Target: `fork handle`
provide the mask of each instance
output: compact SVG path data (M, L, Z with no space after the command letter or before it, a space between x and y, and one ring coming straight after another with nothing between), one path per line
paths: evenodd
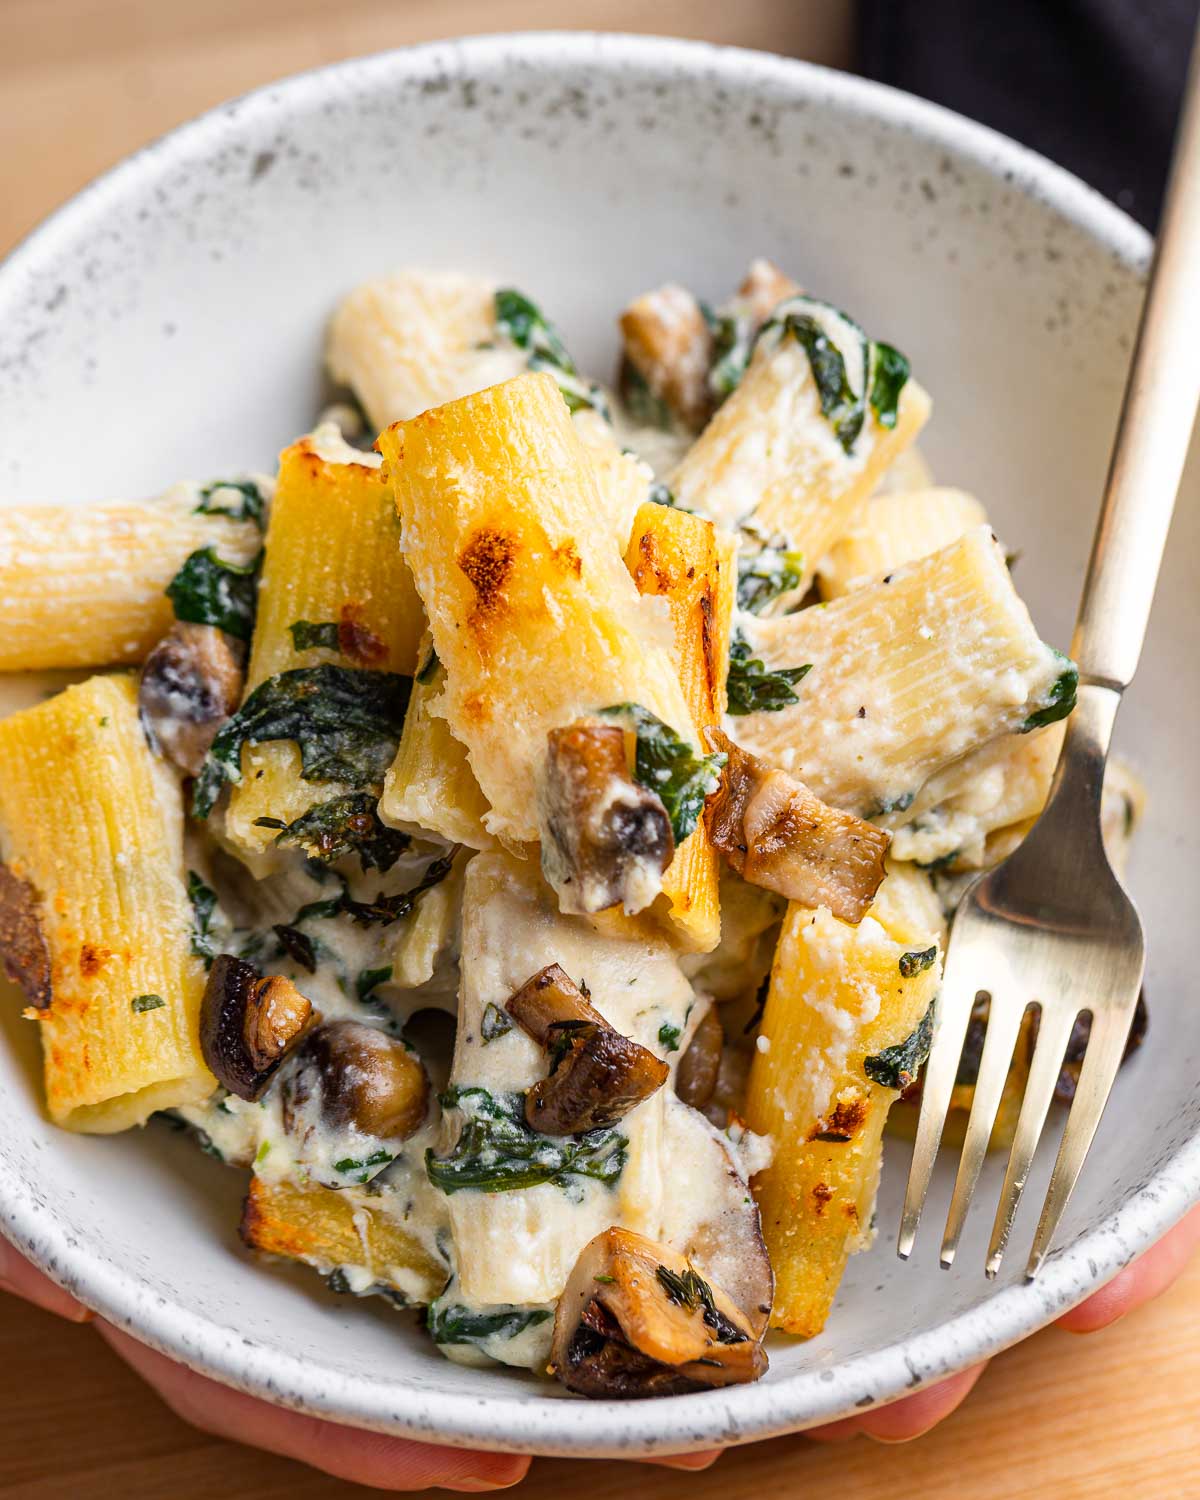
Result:
M1138 662L1200 394L1200 45L1193 52L1158 239L1072 645L1082 680L1122 690L1131 681Z

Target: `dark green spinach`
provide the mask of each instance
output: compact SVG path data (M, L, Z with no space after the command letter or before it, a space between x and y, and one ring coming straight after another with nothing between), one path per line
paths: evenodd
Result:
M911 978L931 968L936 961L938 949L936 944L925 950L915 950L903 953L898 962L899 973L905 978Z
M1075 709L1079 677L1078 666L1061 652L1055 651L1054 654L1063 667L1051 688L1045 705L1027 717L1020 727L1019 733L1027 733L1065 718Z
M534 1132L525 1121L523 1093L492 1093L481 1087L454 1087L441 1096L443 1109L458 1108L464 1115L463 1129L450 1155L438 1158L431 1149L426 1152L426 1170L431 1182L445 1194L468 1190L492 1193L514 1191L550 1182L575 1197L587 1178L612 1187L619 1178L626 1162L627 1138L612 1128L600 1128L569 1137L550 1137Z
M758 614L773 600L798 588L804 576L804 555L801 551L785 548L763 547L759 550L739 555L738 568L737 603L739 608L749 613Z
M378 817L378 799L368 792L354 792L316 805L289 824L279 819L265 816L254 820L256 826L278 829L275 845L300 847L310 859L326 865L350 854L358 854L363 872L374 869L387 873L411 843L410 836L386 826Z
M200 818L208 816L224 783L241 780L240 760L242 745L282 740L296 741L301 751L302 777L312 782L341 781L359 788L378 787L395 754L411 690L411 678L392 673L323 665L290 670L261 682L217 735L193 791L193 813Z
M706 798L718 788L720 771L728 758L721 752L698 758L691 745L654 714L640 705L627 703L610 706L599 710L604 716L620 719L636 734L634 780L660 797L668 814L677 847L690 835L702 814Z
M911 1086L929 1055L934 1029L935 1003L931 1003L915 1030L903 1041L864 1059L864 1071L870 1080L886 1088L902 1091Z
M192 930L190 938L191 954L203 959L206 969L211 967L216 955L211 936L211 926L218 899L215 891L207 885L197 872L190 869L187 873L187 893L193 914Z
M735 632L730 648L729 669L727 682L728 712L731 716L743 716L755 713L780 711L800 701L793 687L811 671L811 664L769 670L761 660L752 654L752 649L740 632Z
M258 578L263 553L246 565L227 562L218 557L213 546L207 546L190 554L165 590L172 603L176 619L185 622L214 626L243 641L250 641L256 613Z
M528 367L532 370L546 370L554 376L569 410L573 412L587 408L596 410L607 419L609 415L607 403L600 388L580 375L557 330L532 301L515 289L505 287L495 293L495 311L498 330L528 354Z
M550 1310L503 1305L484 1312L457 1304L442 1305L440 1301L430 1305L427 1311L426 1326L434 1342L439 1345L478 1345L489 1339L508 1340L550 1319L553 1315Z
M486 1045L511 1031L515 1023L508 1013L493 1002L488 1002L481 1017L480 1031L482 1044Z
M265 526L266 499L255 482L251 480L217 480L206 485L199 491L199 501L193 513L225 515L239 520L251 520L262 530ZM240 498L219 504L218 497L229 493L235 494Z
M295 650L300 651L311 649L327 649L336 651L340 650L339 626L336 621L312 622L300 620L288 627L292 637Z

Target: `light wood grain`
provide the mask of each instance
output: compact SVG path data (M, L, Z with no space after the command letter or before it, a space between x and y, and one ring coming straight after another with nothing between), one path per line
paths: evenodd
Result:
M281 0L0 0L0 252L98 171L163 130L220 100L284 74L337 58L454 33L563 25L675 33L843 62L851 55L852 19L850 0L657 0L573 0ZM1082 1340L1050 1330L998 1359L961 1413L902 1453L861 1439L832 1449L791 1438L731 1452L705 1475L678 1474L625 1464L539 1461L519 1493L530 1500L557 1500L567 1491L595 1500L762 1500L763 1495L920 1500L951 1494L958 1500L1200 1500L1200 1268L1198 1263L1166 1298L1105 1333ZM352 1500L378 1494L202 1435L169 1413L87 1328L70 1327L0 1295L0 1500L211 1500Z

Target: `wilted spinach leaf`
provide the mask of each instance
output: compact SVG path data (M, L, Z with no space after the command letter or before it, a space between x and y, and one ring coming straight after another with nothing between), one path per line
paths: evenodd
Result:
M627 1138L612 1128L602 1128L567 1137L549 1137L533 1131L525 1121L523 1093L492 1093L481 1087L454 1087L441 1096L443 1109L458 1108L464 1115L463 1131L449 1156L438 1158L431 1149L426 1152L426 1171L432 1183L447 1195L465 1189L497 1194L550 1182L574 1196L581 1185L576 1179L593 1179L612 1187L620 1177L626 1160Z
M249 641L253 630L256 608L258 576L262 554L246 565L227 562L218 557L213 547L209 546L191 553L165 590L172 603L176 618L181 621L214 626L243 641Z
M728 758L721 752L698 758L691 745L655 715L640 705L626 703L600 709L603 716L622 719L636 734L634 780L661 798L670 819L676 846L688 837L700 818L706 798L717 789L720 771Z
M205 485L200 491L199 501L193 513L220 514L240 520L253 520L262 530L265 525L266 500L256 483L251 480L218 480Z
M892 346L882 342L875 342L870 345L871 371L870 403L881 426L890 429L896 425L901 392L910 375L910 364L907 358Z
M802 581L804 572L804 555L801 551L784 548L764 547L759 550L740 555L738 562L737 604L739 608L750 613L758 614L774 599L796 589Z
M777 712L800 700L792 687L811 671L811 664L769 670L759 658L753 656L750 645L740 633L735 633L730 650L730 660L727 684L729 715L740 716L761 712Z
M411 843L410 837L383 824L377 815L378 799L370 793L357 791L318 804L289 824L275 818L261 816L254 825L280 829L274 842L278 845L301 847L308 857L323 864L331 863L348 854L358 853L363 872L373 869L387 872Z
M1021 726L1019 732L1026 733L1067 717L1075 709L1079 677L1078 669L1072 660L1056 650L1055 657L1063 664L1063 668L1052 686L1044 707L1028 716Z
M187 892L193 913L193 922L190 942L191 952L204 961L206 968L210 968L215 957L215 951L210 936L212 920L217 903L217 894L195 871L189 870L187 874Z
M427 1310L426 1325L434 1343L441 1345L478 1345L489 1339L512 1339L529 1328L542 1324L553 1316L550 1310L503 1305L486 1312L455 1304L444 1305L436 1300Z
M240 757L242 745L285 740L297 742L301 752L302 776L312 782L341 781L359 788L378 788L395 754L411 690L411 679L397 674L327 665L289 670L261 683L217 735L193 791L193 812L200 818L208 816L224 782L241 780Z
M486 1045L504 1035L508 1034L513 1028L514 1022L510 1015L492 1002L488 1002L482 1015L480 1029L482 1044Z
M288 627L292 637L295 650L300 651L317 648L339 651L339 624L333 621L323 622L312 622L300 620Z
M495 293L495 311L498 330L529 355L528 366L531 370L546 370L554 375L568 407L572 412L585 408L594 409L607 418L609 414L603 394L597 386L580 375L557 330L532 301L515 289L505 287Z
M915 1030L902 1042L864 1059L864 1070L868 1078L881 1086L902 1091L908 1088L915 1080L929 1055L934 1026L935 1003L931 1003Z

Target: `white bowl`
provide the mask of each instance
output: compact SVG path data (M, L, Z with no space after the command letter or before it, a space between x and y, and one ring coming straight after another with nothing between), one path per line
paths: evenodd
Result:
M359 280L406 262L489 271L529 290L553 313L584 363L603 372L614 356L613 314L632 293L672 276L718 298L754 254L767 254L908 353L936 402L926 449L940 478L976 490L1020 561L1018 578L1045 636L1067 644L1135 322L1149 241L1129 219L1063 172L983 128L898 93L797 62L673 41L573 34L480 38L346 63L269 87L186 126L101 178L35 233L0 270L0 502L72 500L151 493L177 478L261 466L310 421L318 399L322 324L338 297ZM1200 1195L1200 1042L1194 981L1200 833L1194 816L1200 639L1198 475L1193 465L1142 666L1117 736L1152 788L1133 881L1149 931L1151 1036L1123 1075L1052 1258L1035 1284L1023 1282L1021 1248L1047 1173L1040 1159L1005 1272L993 1285L981 1273L998 1163L993 1163L953 1272L937 1269L934 1240L949 1184L940 1178L913 1264L893 1252L907 1149L890 1147L874 1251L853 1260L828 1329L813 1342L772 1341L770 1374L761 1384L651 1402L565 1404L557 1389L507 1371L472 1372L446 1363L409 1319L326 1293L314 1276L255 1265L236 1241L239 1180L160 1127L123 1139L72 1138L43 1118L35 1031L5 1002L0 1065L0 1226L39 1264L118 1326L217 1379L319 1416L447 1443L551 1454L606 1455L677 1451L774 1435L882 1402L997 1351L1074 1304L1162 1234ZM6 684L10 703L35 698L41 683Z

